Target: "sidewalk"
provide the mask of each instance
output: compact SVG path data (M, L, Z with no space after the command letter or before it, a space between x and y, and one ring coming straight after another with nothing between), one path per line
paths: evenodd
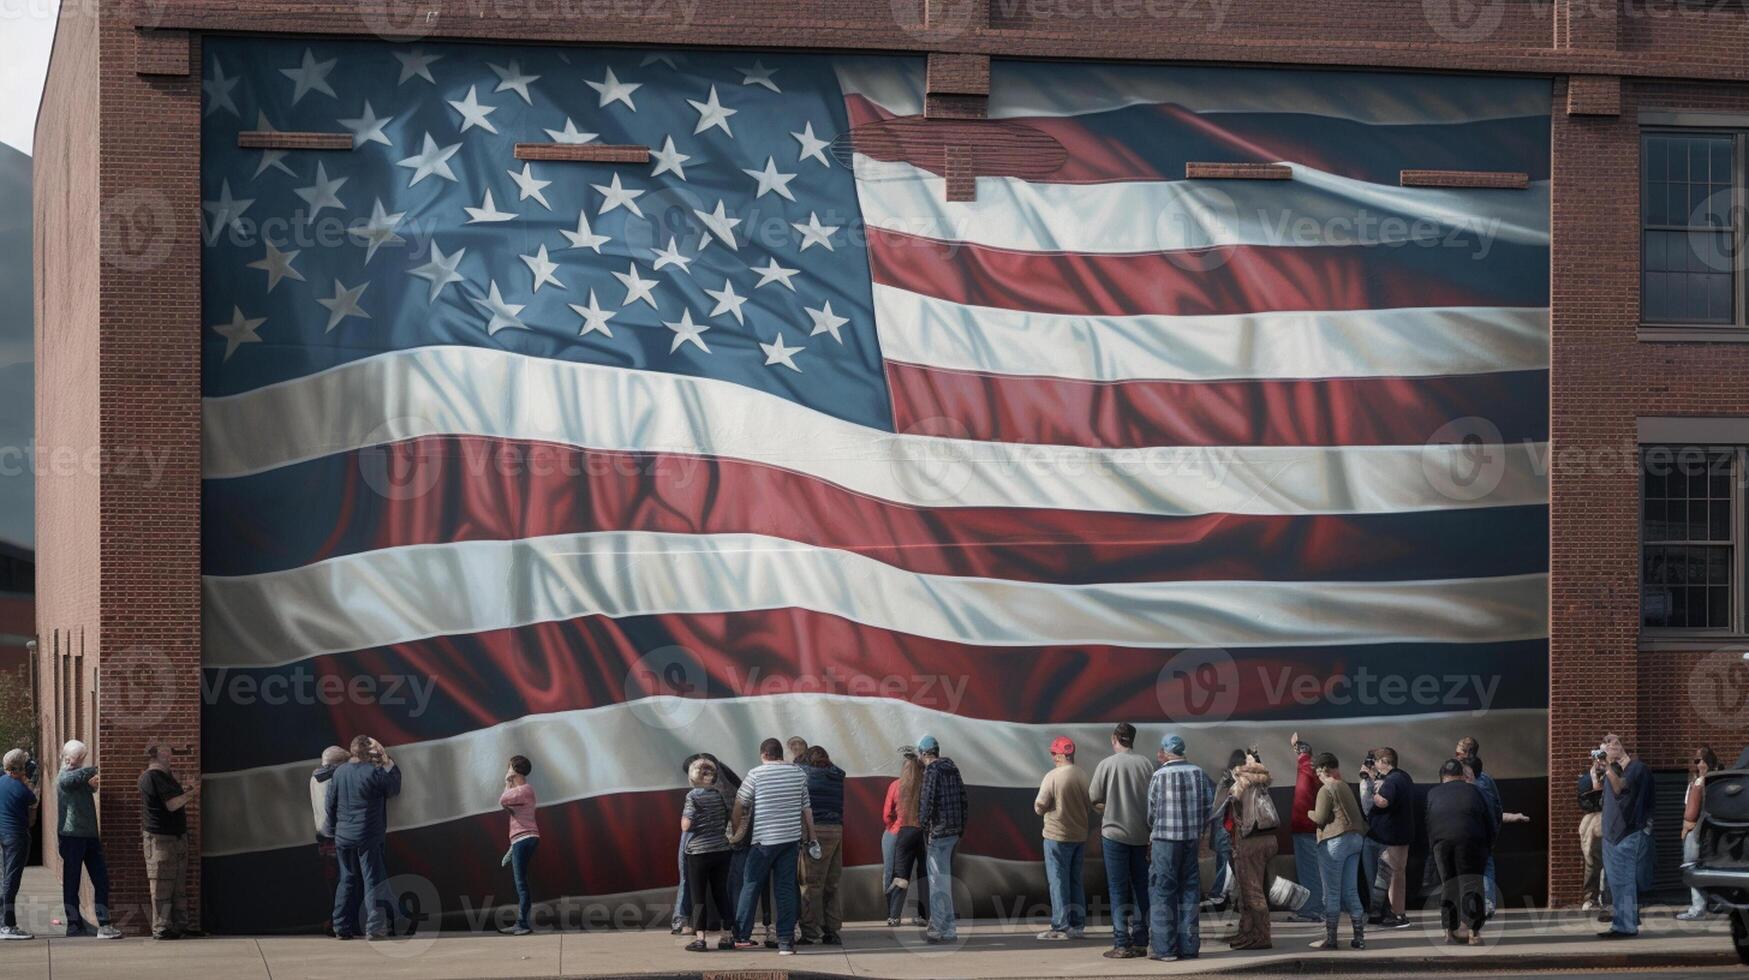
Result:
M686 953L680 937L645 931L541 933L521 938L453 932L378 943L342 942L320 937L218 938L160 943L135 936L110 942L51 938L61 931L48 923L60 911L42 898L54 894L54 879L40 868L28 869L24 924L44 939L0 944L0 978L78 980L126 976L133 980L182 980L213 976L236 980L563 977L615 975L697 976L706 971L805 977L861 977L918 980L976 978L1161 976L1194 973L1399 973L1407 971L1631 968L1655 965L1710 966L1736 964L1725 919L1678 923L1667 906L1647 909L1642 939L1607 943L1595 940L1595 917L1567 911L1523 910L1501 913L1486 930L1489 945L1478 948L1444 946L1435 913L1416 912L1410 929L1370 931L1366 952L1320 953L1305 948L1322 930L1314 924L1276 922L1273 950L1234 952L1224 946L1232 917L1204 917L1204 954L1198 961L1167 964L1141 959L1107 960L1100 956L1110 940L1107 928L1097 928L1082 942L1040 943L1033 938L1042 923L986 920L961 924L958 946L926 946L915 928L888 929L881 923L847 924L844 948L804 947L795 957L779 957L774 951Z

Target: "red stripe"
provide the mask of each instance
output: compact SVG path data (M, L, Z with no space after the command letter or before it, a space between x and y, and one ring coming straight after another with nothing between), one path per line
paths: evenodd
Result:
M1237 446L1417 445L1455 418L1484 415L1496 423L1508 442L1546 439L1547 373L1542 371L1414 378L1297 379L1196 382L1145 380L1110 382L984 374L887 361L896 429L920 432L932 419L949 418L974 440L1118 448L1172 445Z
M1468 286L1448 273L1458 270L1479 278L1487 271L1469 253L1443 249L1445 255L1423 255L1436 250L1418 245L1390 247L1236 245L1162 252L1106 254L1016 251L935 239L872 227L867 230L868 254L873 281L965 305L1071 315L1215 315L1296 310L1354 310L1408 307L1522 305L1515 294L1495 296L1486 285Z

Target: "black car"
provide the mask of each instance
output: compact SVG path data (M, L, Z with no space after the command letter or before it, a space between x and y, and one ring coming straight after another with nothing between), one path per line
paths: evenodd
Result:
M1749 965L1749 769L1738 768L1706 773L1701 815L1694 832L1699 835L1697 861L1685 869L1684 878L1689 886L1700 891L1711 907L1729 909L1732 919L1732 937L1739 960Z

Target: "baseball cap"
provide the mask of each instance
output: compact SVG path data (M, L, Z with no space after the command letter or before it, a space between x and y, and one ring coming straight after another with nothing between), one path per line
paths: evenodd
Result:
M939 744L934 736L925 734L917 742L916 748L919 753L932 752L939 752Z
M1075 743L1069 738L1065 736L1058 736L1052 742L1050 746L1050 752L1054 755L1060 754L1065 755L1070 755L1076 752L1076 748Z
M1185 750L1185 743L1182 737L1175 733L1164 735L1161 741L1160 746L1163 751L1176 755L1183 755Z

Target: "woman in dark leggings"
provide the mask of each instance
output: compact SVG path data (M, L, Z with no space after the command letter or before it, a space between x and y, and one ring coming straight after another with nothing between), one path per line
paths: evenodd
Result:
M928 919L928 888L926 868L926 833L919 823L919 800L922 786L923 766L914 753L905 756L900 775L888 797L892 821L898 824L894 845L893 876L887 891L888 913L887 926L899 926L908 888L915 885L918 897L918 914L924 921Z
M696 938L684 948L701 953L709 949L709 932L720 932L717 949L733 949L733 941L729 934L733 914L730 903L729 873L732 853L727 837L729 810L723 795L716 787L717 768L711 761L702 758L692 761L688 775L692 788L684 801L680 831L690 834L686 847L687 888L692 903L691 921Z

